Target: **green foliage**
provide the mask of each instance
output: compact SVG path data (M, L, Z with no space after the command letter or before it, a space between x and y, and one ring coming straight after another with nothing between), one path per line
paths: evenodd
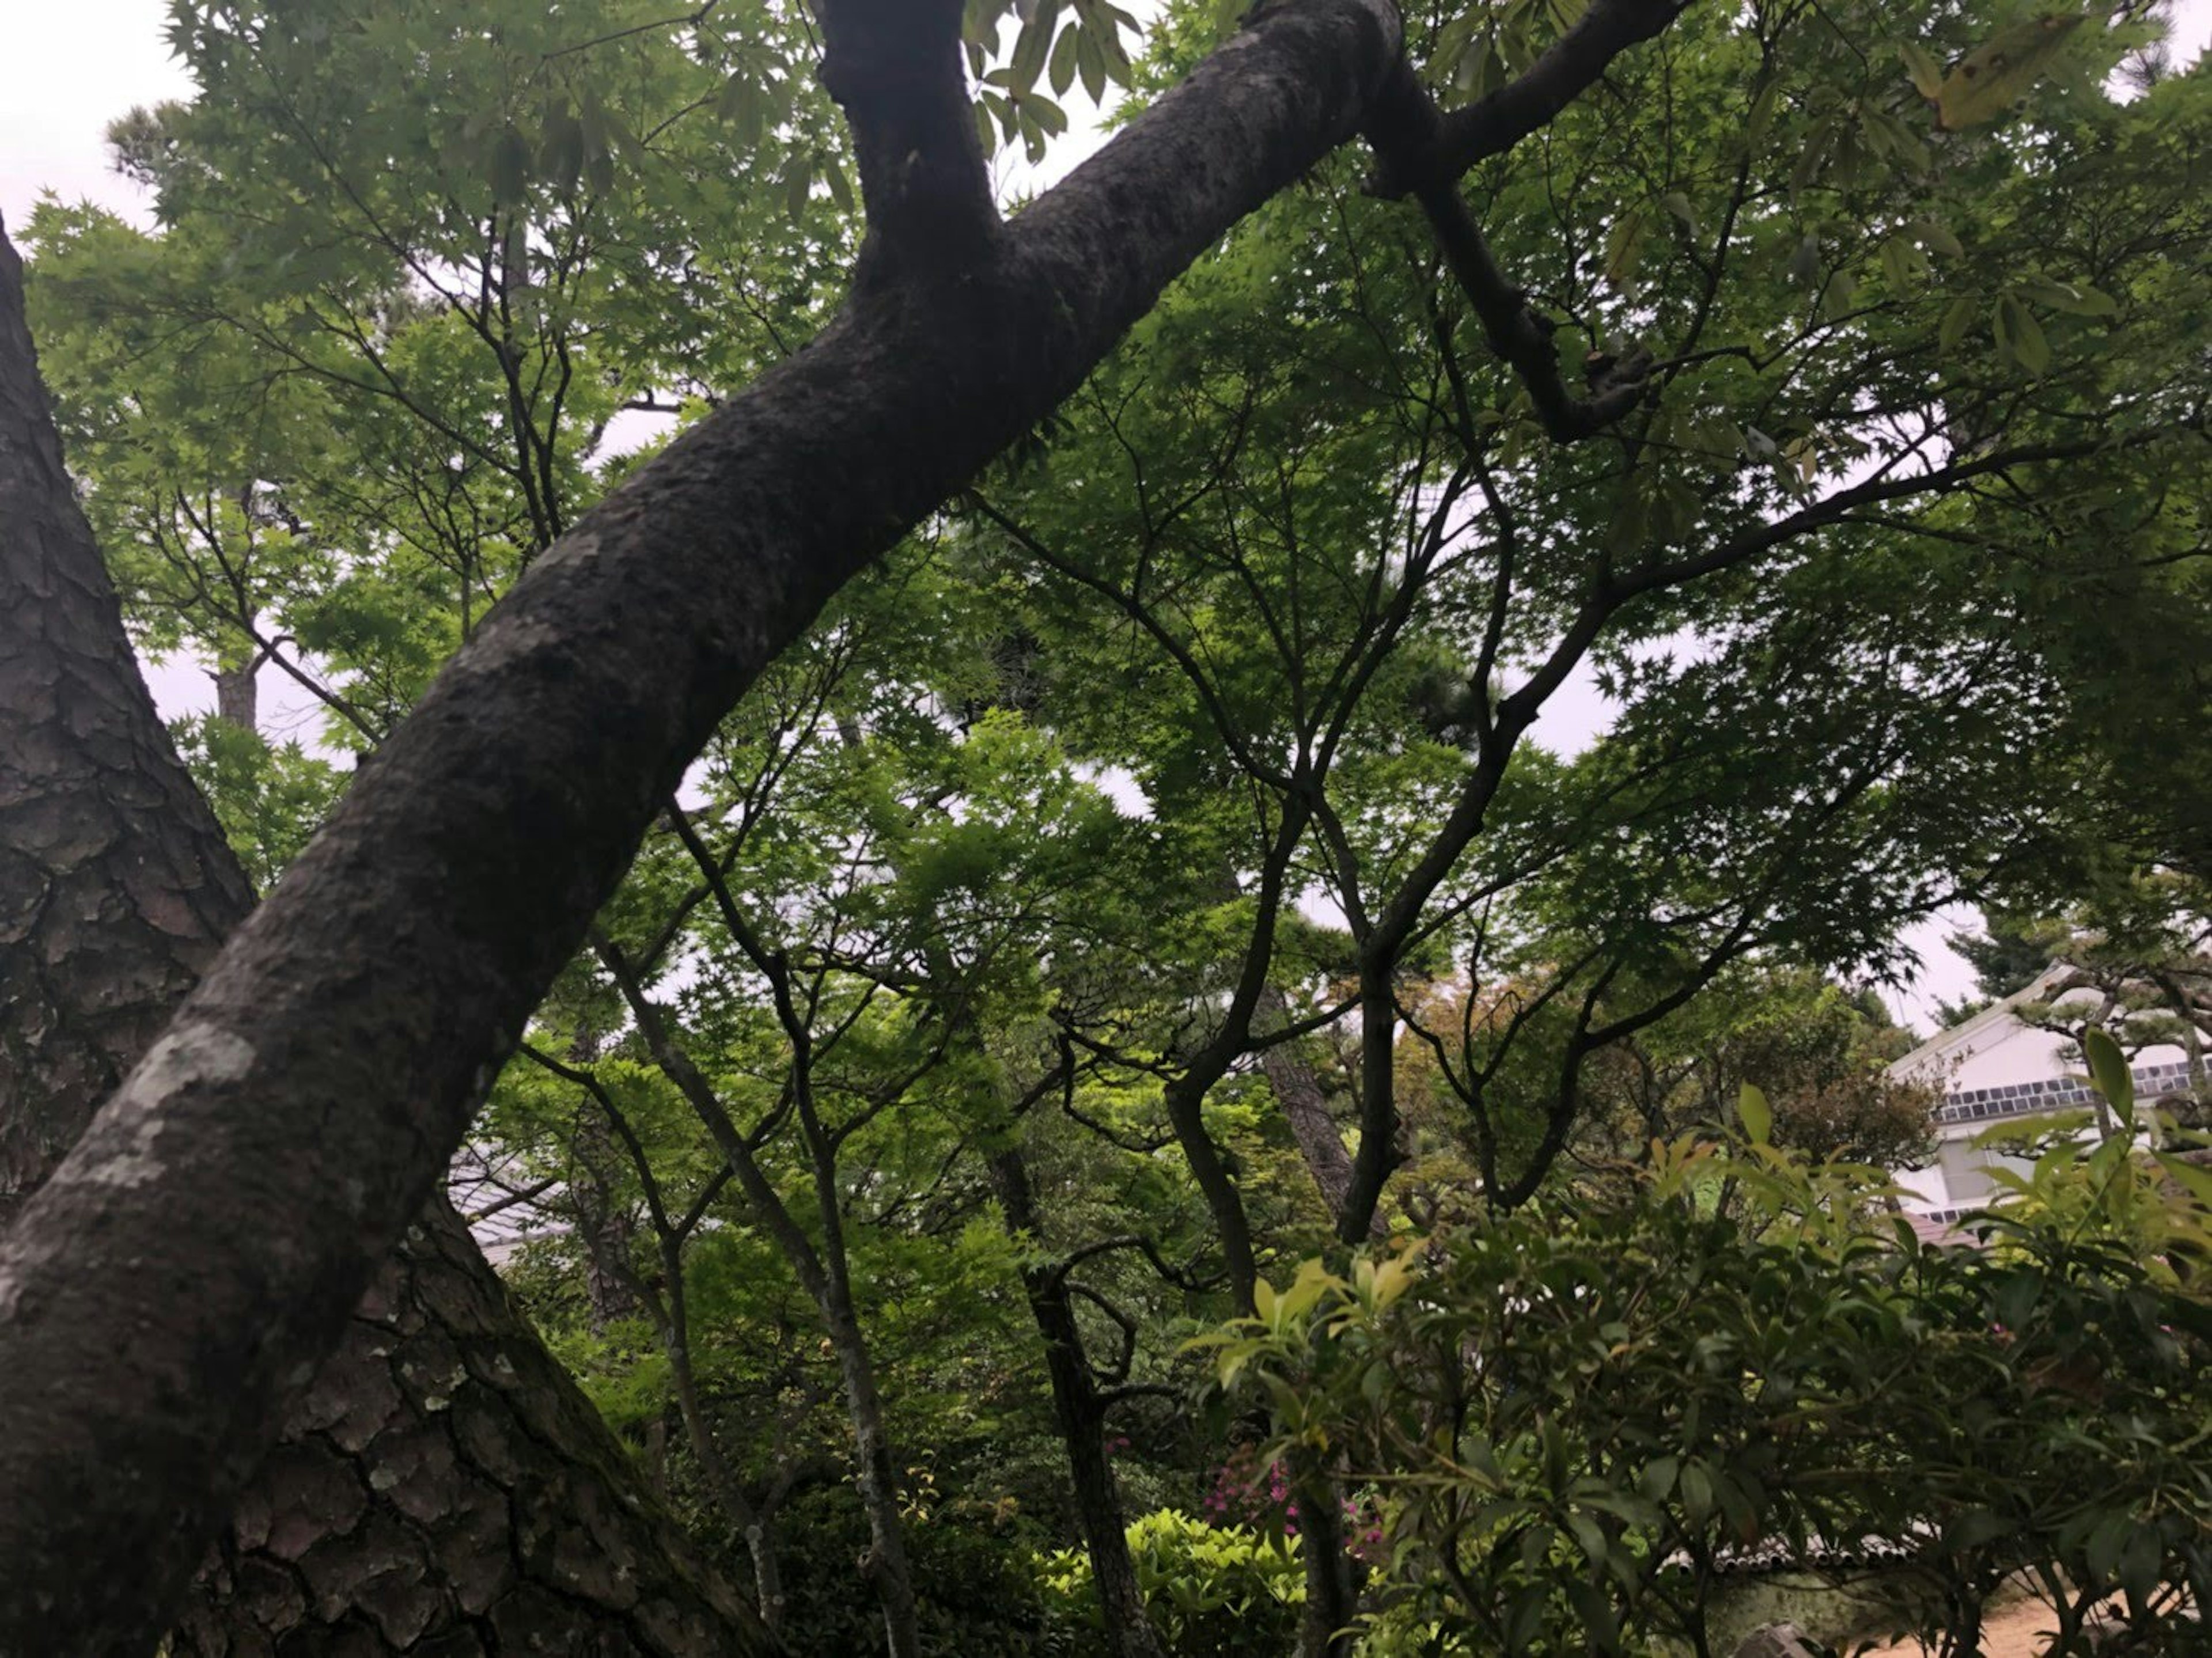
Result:
M1583 1141L1592 1151L1638 1158L1653 1139L1670 1139L1687 1127L1722 1128L1749 1086L1759 1090L1769 1109L1771 1139L1815 1159L1833 1158L1893 1169L1919 1165L1933 1155L1940 1085L1898 1080L1887 1068L1913 1044L1870 993L1854 993L1803 971L1753 966L1723 973L1680 1011L1625 1040L1591 1065L1589 1121Z
M1275 1658L1294 1647L1305 1594L1298 1538L1272 1537L1248 1527L1213 1525L1173 1509L1143 1515L1127 1527L1128 1546L1146 1609L1168 1651L1182 1658ZM1097 1629L1100 1615L1088 1556L1079 1551L1060 1551L1038 1562L1038 1580L1055 1625L1071 1631ZM1080 1637L1071 1634L1066 1651L1085 1651Z
M1025 1271L1060 1268L1093 1381L1116 1398L1117 1479L1137 1506L1168 1504L1219 1458L1219 1422L1177 1411L1182 1343L1331 1233L1293 1089L1342 1147L1403 1140L1382 1217L1429 1244L1253 1291L1258 1316L1220 1345L1224 1378L1278 1412L1288 1456L1348 1458L1391 1521L1370 1649L1562 1649L1687 1627L1731 1550L1904 1540L1936 1606L2022 1561L2087 1588L2193 1571L2202 1418L2200 1165L2044 1139L1982 1255L1924 1251L1893 1236L1863 1171L1924 1154L1930 1096L1885 1078L1899 1034L1845 989L1899 970L1899 927L1982 890L2036 912L2149 863L2207 865L2205 447L2197 438L2212 319L2212 81L2175 75L2125 101L2106 88L2155 25L1977 1L1685 9L1471 186L1498 269L1574 378L1648 349L1645 395L1601 436L1560 441L1408 210L1369 194L1364 157L1332 157L1206 252L1057 416L828 610L720 728L495 1091L477 1130L562 1224L514 1272L557 1351L732 1561L756 1528L793 1583L792 1628L824 1653L870 1649L851 1374L866 1361L934 1645L957 1652L1080 1650L1086 1564L1054 1553L1037 1590L1018 1562L1073 1534ZM94 519L143 642L295 687L325 718L305 749L206 720L179 736L257 882L275 878L343 782L527 566L666 437L804 345L838 304L863 227L805 7L759 0L657 10L618 0L176 0L170 36L199 94L116 125L118 160L155 193L155 228L56 202L34 216L33 317ZM1040 158L1081 106L1171 87L1246 8L1181 0L1146 27L1107 0L969 0L963 33L984 145ZM1151 1607L1175 1652L1287 1651L1301 1589L1294 1552L1161 1509L1131 1531ZM1412 61L1448 105L1498 91L1577 23L1573 3L1407 7ZM994 1159L1026 1158L1041 1224L1012 1237L994 1206ZM1633 1175L1562 1181L1562 1157Z
M1383 1605L1474 1634L1484 1650L1644 1651L1656 1640L1699 1641L1729 1564L1762 1557L1819 1570L1878 1551L1917 1591L1912 1619L1923 1632L1967 1619L2007 1574L2022 1571L2057 1607L2066 1653L2082 1651L2080 1619L2097 1599L2120 1594L2138 1631L2159 1626L2208 1582L2212 1479L2183 1448L2202 1442L2212 1368L2212 1214L2198 1190L2117 1141L2054 1153L2016 1199L1974 1224L1985 1248L1927 1246L1882 1208L1872 1171L1811 1163L1765 1145L1754 1125L1748 1142L1678 1141L1628 1202L1553 1207L1407 1248L1346 1278L1312 1263L1249 1319L1207 1339L1222 1385L1267 1401L1284 1455L1329 1453L1382 1492L1390 1557L1373 1589ZM1713 1202L1726 1189L1748 1199L1741 1216Z
M209 715L183 720L170 727L179 750L258 890L266 890L305 845L343 789L344 773L295 741L275 744L217 715Z
M1042 1658L1073 1650L1055 1642L1054 1597L1040 1588L1031 1566L1029 1546L1019 1535L972 1518L943 1515L909 1533L921 1599L917 1622L930 1651L988 1658ZM787 1521L787 1582L789 1597L789 1637L794 1658L842 1658L884 1649L883 1619L871 1596L856 1591L853 1564L870 1546L866 1520L848 1490L829 1491L800 1500Z

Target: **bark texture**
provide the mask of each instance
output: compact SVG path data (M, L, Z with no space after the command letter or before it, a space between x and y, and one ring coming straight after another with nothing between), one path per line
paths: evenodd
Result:
M192 1593L170 1644L173 1654L582 1652L715 1655L747 1647L744 1611L693 1561L591 1407L539 1342L442 1196L402 1240L255 1481ZM20 263L0 230L0 1206L35 1190L253 903L243 872L169 743L125 636L118 601L68 481L22 319ZM42 1630L36 1608L0 1628L0 1653L45 1654L72 1649L59 1609ZM36 1594L10 1564L6 1596Z
M21 314L19 262L0 233L0 1230L39 1187L161 1030L252 902L252 892L213 816L175 756L125 640L118 604L73 492L35 370Z
M1163 1649L1149 1619L1127 1540L1126 1522L1103 1435L1108 1402L1091 1372L1062 1264L1035 1262L1021 1269L1026 1297L1043 1345L1054 1408L1067 1452L1075 1508L1103 1613L1103 1640L1110 1658L1163 1658ZM1025 1161L1018 1151L1009 1147L991 1158L993 1184L1009 1225L1036 1242L1043 1236Z
M365 769L328 825L246 925L0 1246L0 1649L143 1652L172 1617L192 1570L404 1228L428 1199L496 1071L714 723L839 586L1058 403L1205 246L1354 131L1401 50L1391 0L1294 0L1271 7L1008 229L988 263L957 281L859 299L820 337L679 440L538 560Z
M591 1654L595 1658L708 1658L763 1649L747 1612L698 1561L588 1402L530 1330L457 1216L440 1198L410 1231L348 1326L341 1345L244 1497L170 1643L176 1658L261 1658L283 1654L482 1658L510 1654Z
M1333 1219L1342 1217L1353 1178L1354 1165L1316 1074L1289 1044L1278 1042L1261 1050L1261 1068L1284 1112L1294 1140ZM1281 1030L1290 1023L1288 1005L1283 993L1271 983L1261 992L1254 1023L1255 1034L1265 1035ZM1367 1235L1376 1242L1388 1241L1389 1225L1377 1209L1370 1218Z

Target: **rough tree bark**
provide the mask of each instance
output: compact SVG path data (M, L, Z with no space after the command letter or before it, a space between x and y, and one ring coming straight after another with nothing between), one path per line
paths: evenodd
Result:
M1104 1637L1110 1658L1162 1658L1162 1648L1148 1619L1126 1536L1126 1523L1103 1434L1108 1404L1092 1375L1068 1287L1065 1263L1034 1262L1021 1269L1026 1297L1044 1346L1048 1379L1068 1460L1076 1510L1103 1613ZM1036 1242L1043 1236L1025 1161L1018 1150L1010 1146L990 1158L993 1183L1009 1226Z
M692 755L751 679L844 581L1060 400L1205 246L1352 132L1399 51L1398 17L1388 0L1304 0L1274 8L1005 232L975 270L860 298L815 342L688 434L538 561L358 778L346 799L0 1246L0 1553L14 1568L0 1594L0 1646L60 1625L87 1651L143 1649L167 1619L194 1564L405 1224L428 1196L485 1090ZM87 1491L84 1468L118 1471ZM961 72L949 37L942 72Z
M1354 1164L1316 1072L1287 1043L1277 1042L1261 1050L1260 1065L1281 1108L1300 1152L1334 1222L1342 1216L1353 1179ZM1283 1029L1290 1022L1288 1003L1281 990L1271 984L1262 991L1254 1023L1254 1035L1264 1036ZM1389 1224L1378 1208L1369 1217L1368 1235L1375 1242L1387 1242Z
M698 1570L588 1404L537 1339L443 1197L434 1199L379 1275L196 1584L170 1646L175 1655L316 1652L569 1652L596 1638L608 1652L719 1655L749 1644L745 1617L729 1592ZM22 317L20 262L0 228L0 1217L39 1187L253 904L248 881L169 743L131 653L116 599L66 477ZM9 1653L64 1650L68 1631L58 1622L45 1644L0 1643Z
M258 677L256 665L250 664L219 671L214 676L217 696L217 714L222 718L247 731L258 730Z
M342 805L0 1244L0 1645L90 1652L145 1650L170 1617L193 1567L407 1224L428 1198L495 1072L715 722L837 588L1053 408L1209 243L1372 118L1401 59L1401 21L1394 0L1276 0L1056 189L949 260L901 243L951 149L958 5L815 0L871 32L876 66L911 55L880 120L865 72L845 88L871 227L870 277L817 339L684 435L537 561L357 780Z
M0 1227L3 1229L83 1133L94 1113L153 1042L253 899L246 877L172 748L128 653L115 600L64 470L21 318L19 260L0 229Z

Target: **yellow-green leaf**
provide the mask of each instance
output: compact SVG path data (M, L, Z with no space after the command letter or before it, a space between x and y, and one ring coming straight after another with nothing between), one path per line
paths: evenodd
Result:
M1939 350L1947 357L1954 352L1980 314L1980 300L1977 295L1961 295L1953 301L1941 320L1938 337Z
M1953 131L1993 119L2005 112L2037 79L2074 29L2085 20L2078 14L2051 14L2002 30L1954 65L1938 89L1938 127Z
M1616 220L1608 240L1604 272L1606 281L1624 294L1632 290L1635 269L1640 258L1646 225L1645 213L1640 206L1631 209Z
M1387 1260L1375 1271L1372 1291L1373 1303L1378 1308L1386 1308L1401 1297L1413 1281L1414 1271L1403 1256L1398 1256Z
M1932 252L1951 258L1963 258L1963 246L1954 234L1942 223L1929 219L1912 222L1910 228L1921 243Z
M495 201L503 205L520 201L526 188L531 158L529 146L520 131L511 125L504 128L493 145L489 160L490 180Z
M2196 1165L2181 1157L2160 1152L2156 1158L2162 1169L2188 1193L2199 1206L2212 1211L2212 1170Z
M2015 284L2021 295L2052 310L2085 316L2108 316L2116 313L2117 305L2111 296L2095 288L2083 285L2070 284L2040 276L2033 276L2021 279Z
M2027 307L2015 295L2001 295L1993 317L1997 344L2033 375L2046 372L2051 360L2048 343L2040 325Z
M1913 85L1923 98L1934 102L1939 99L1944 77L1942 67L1936 58L1923 47L1913 41L1900 44L1899 52Z
M2133 1078L2126 1060L2115 1040L2104 1030L2092 1028L2084 1033L2083 1047L2095 1088L2124 1121L2131 1118L2134 1096Z
M1772 1110L1763 1091L1747 1081L1741 1085L1739 1100L1739 1114L1747 1135L1754 1145L1765 1145L1771 1143L1772 1126Z
M1771 80L1761 86L1746 117L1744 131L1750 143L1755 144L1763 141L1771 126L1775 111L1778 82Z

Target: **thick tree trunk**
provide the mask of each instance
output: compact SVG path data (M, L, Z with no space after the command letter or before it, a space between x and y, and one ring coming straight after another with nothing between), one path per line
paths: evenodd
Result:
M1148 1618L1127 1541L1126 1523L1103 1440L1104 1404L1091 1372L1064 1273L1049 1262L1024 1266L1022 1274L1028 1303L1042 1341L1054 1406L1066 1450L1077 1515L1103 1613L1108 1658L1162 1658L1162 1649ZM1011 1146L990 1159L994 1187L1010 1226L1036 1242L1041 1227L1024 1157Z
M1257 9L1249 26L996 238L985 261L947 280L876 286L818 337L678 440L535 563L363 771L324 830L230 945L0 1247L0 1647L40 1647L60 1627L76 1651L143 1650L169 1620L192 1569L405 1227L431 1195L486 1090L694 755L742 691L842 585L1058 403L1206 246L1354 131L1400 58L1400 21L1391 0L1291 0Z
M707 1658L764 1649L748 1613L699 1561L604 1423L531 1330L450 1206L437 1199L408 1235L349 1326L343 1342L245 1497L170 1645L177 1657L236 1658L277 1651L408 1655L634 1654Z
M65 472L21 318L18 260L0 233L0 1230L44 1181L164 1026L252 901L251 888L214 818L175 756L128 649L116 600Z
M715 1655L744 1646L744 1614L729 1594L694 1569L672 1523L650 1503L596 1413L545 1351L441 1197L400 1242L240 1506L171 1640L174 1654L254 1654L307 1642L318 1652L577 1651L595 1639L608 1651ZM67 480L22 319L19 262L0 232L0 1214L42 1181L253 902L244 873L168 742L131 655L115 598ZM25 1622L0 1623L0 1652L43 1655L70 1649L70 1627L58 1607L42 1640L24 1640ZM8 1594L35 1594L10 1560Z

